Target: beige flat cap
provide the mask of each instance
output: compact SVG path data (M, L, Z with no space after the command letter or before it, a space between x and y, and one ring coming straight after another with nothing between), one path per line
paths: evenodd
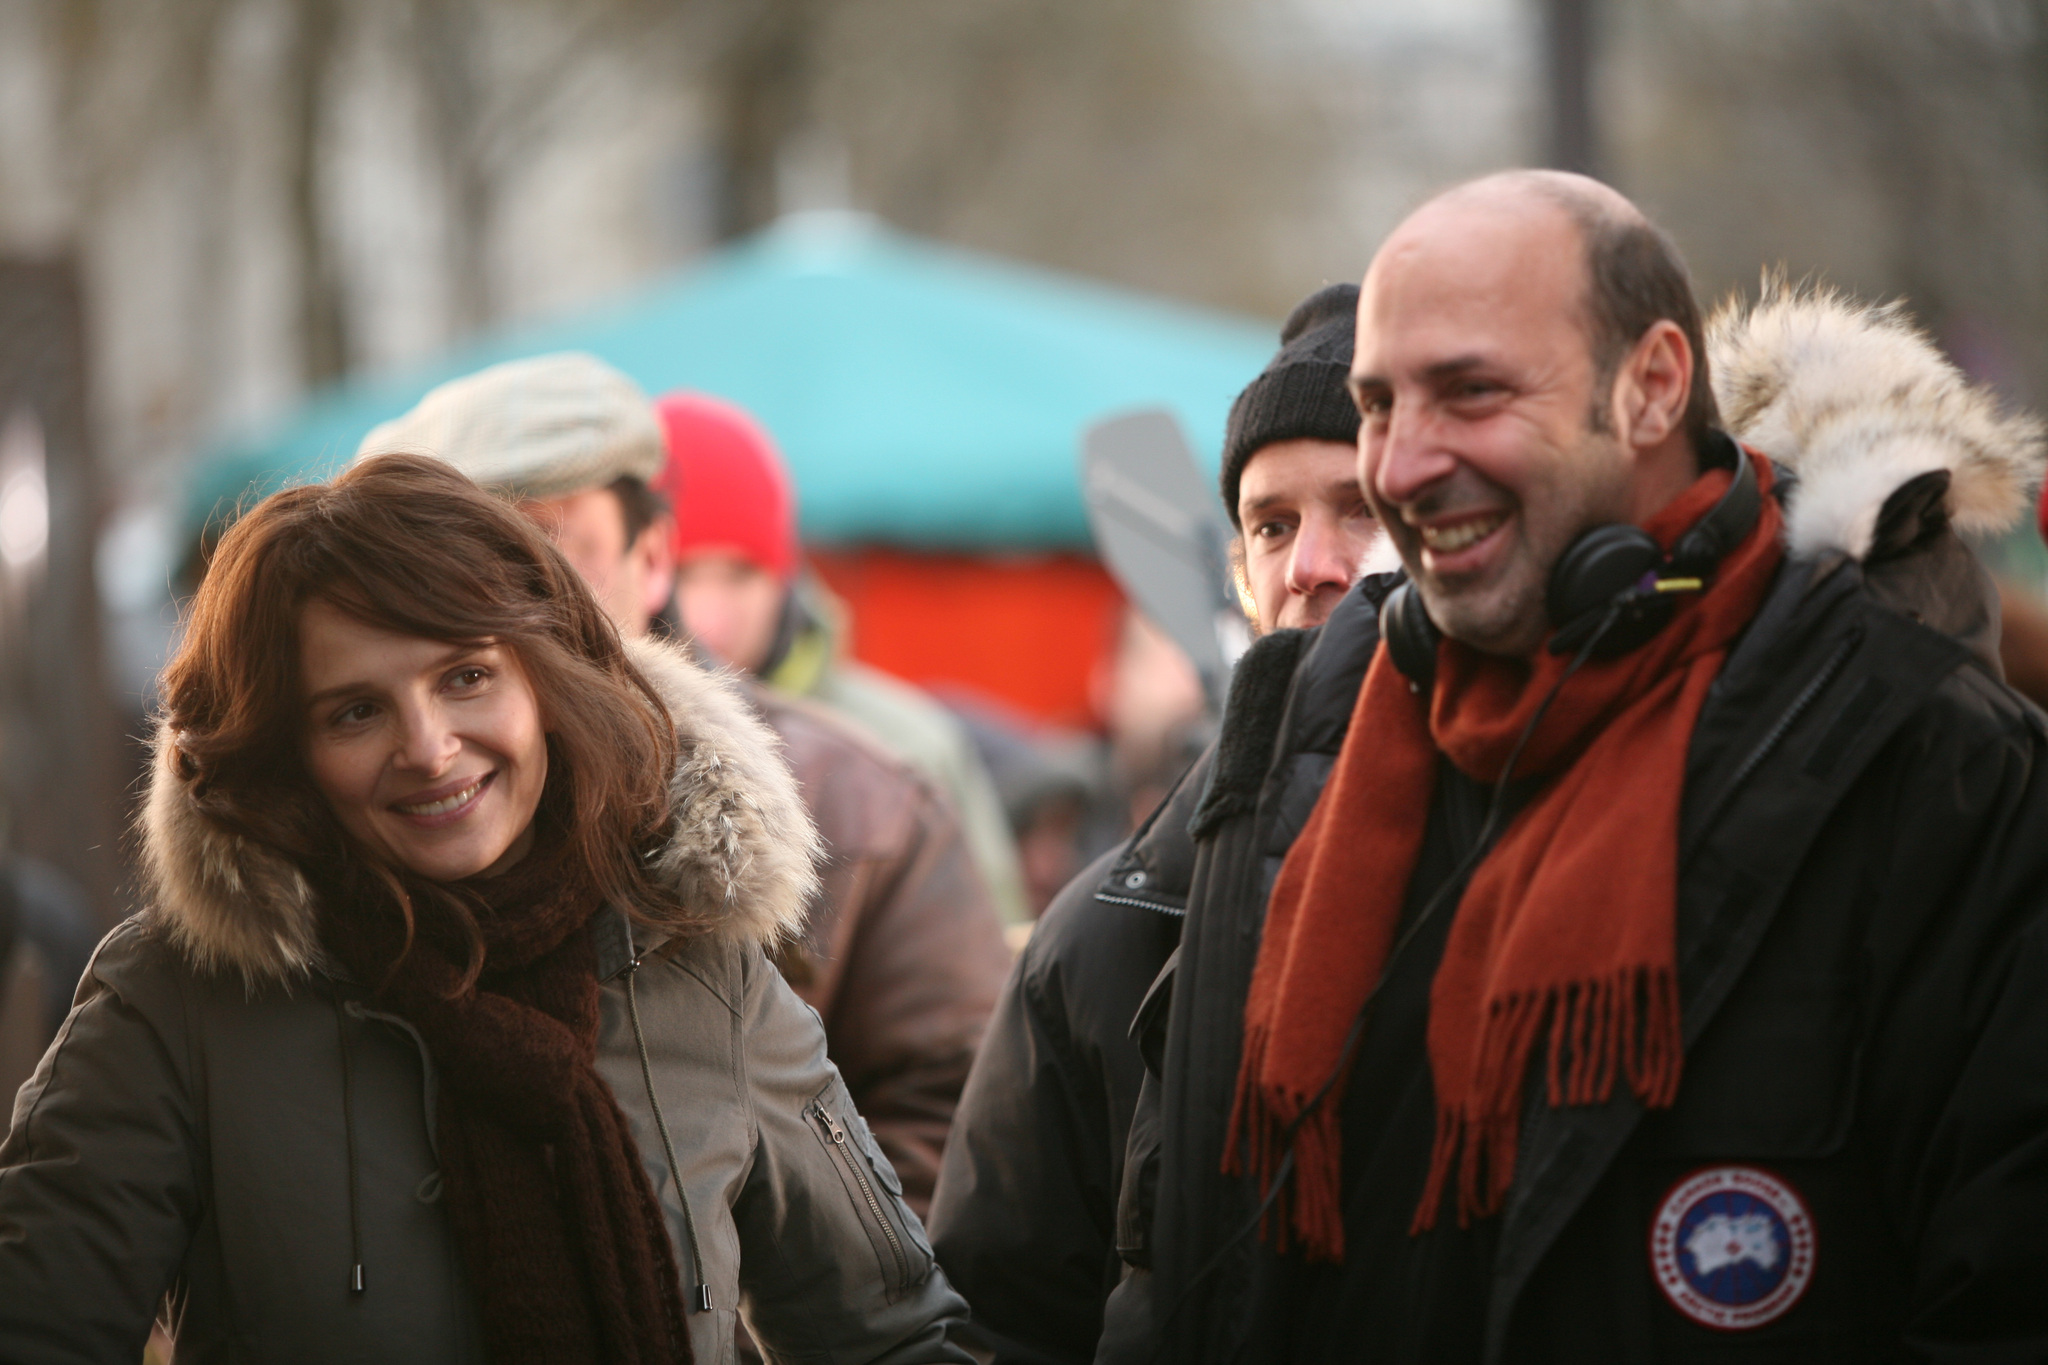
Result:
M355 460L397 451L424 454L447 461L480 484L519 498L550 498L604 486L627 474L652 482L666 458L664 435L648 398L630 378L594 356L578 352L563 352L498 364L434 388L407 414L372 429L359 445Z

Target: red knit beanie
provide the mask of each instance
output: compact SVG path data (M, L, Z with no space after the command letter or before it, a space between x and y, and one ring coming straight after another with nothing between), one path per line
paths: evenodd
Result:
M667 439L667 462L656 484L675 508L673 548L679 562L699 550L729 549L786 581L797 567L795 500L788 475L771 437L752 417L738 407L703 394L678 391L654 402Z

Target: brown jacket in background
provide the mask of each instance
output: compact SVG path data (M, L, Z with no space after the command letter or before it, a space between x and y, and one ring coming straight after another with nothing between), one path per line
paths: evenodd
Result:
M1011 966L999 916L967 849L956 816L929 784L906 765L818 705L755 686L748 689L763 717L785 742L785 754L829 853L802 942L777 954L785 978L824 1021L829 1054L902 1181L906 1199L922 1218L928 1208L947 1132L982 1033Z

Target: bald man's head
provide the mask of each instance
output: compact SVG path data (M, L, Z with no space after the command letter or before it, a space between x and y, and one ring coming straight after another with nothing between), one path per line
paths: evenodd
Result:
M1610 186L1586 176L1554 170L1522 169L1497 173L1458 185L1425 204L1416 219L1434 207L1484 206L1507 214L1534 204L1552 206L1575 227L1583 252L1583 320L1603 395L1623 358L1655 321L1670 320L1686 334L1694 359L1684 428L1696 446L1719 420L1708 369L1702 317L1677 245L1632 202ZM1595 407L1596 426L1605 422L1605 408Z
M1714 419L1697 310L1674 249L1626 198L1584 177L1525 170L1469 182L1431 200L1396 229L1378 251L1361 292L1351 385L1361 410L1360 479L1438 624L1453 637L1496 653L1527 654L1548 634L1543 595L1551 567L1579 532L1605 522L1645 520L1697 477L1700 439Z

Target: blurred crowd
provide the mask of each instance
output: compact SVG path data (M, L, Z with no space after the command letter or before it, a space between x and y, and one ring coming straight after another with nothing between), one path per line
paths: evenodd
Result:
M2048 930L2048 423L2048 256L2048 0L1650 0L1282 0L814 4L814 0L182 0L0 4L0 1098L0 1364L174 1356L262 1358L608 1359L864 1359L894 1365L2048 1358ZM654 744L610 746L660 831L607 811L615 886L541 795L497 854L444 879L347 829L302 750L182 747L170 689L198 599L235 600L233 528L376 475L452 505L595 669L610 669ZM1136 552L1203 584L1194 631L1119 559L1086 423L1141 401L1213 438L1187 490L1138 489L1199 527ZM418 616L355 622L420 641L457 597L519 599L446 560L378 570ZM249 811L317 797L305 853ZM901 490L951 466L975 477L915 510ZM512 1001L521 1024L481 1042L460 1027ZM911 412L959 421L906 456ZM990 529L1022 507L1052 528L1020 540ZM383 802L432 818L455 784ZM1051 365L995 362L1026 333ZM1162 358L1193 336L1183 393ZM832 519L872 504L904 524Z
M563 354L500 366L439 389L410 414L367 435L361 450L430 449L518 501L549 530L624 632L684 640L704 661L737 670L786 745L834 851L836 869L807 942L780 965L822 1005L842 987L819 988L822 965L848 958L858 933L931 937L915 925L918 904L933 901L905 861L912 845L933 839L950 850L945 895L992 912L1012 953L1062 889L1146 823L1217 733L1218 717L1185 653L1134 605L1122 608L1113 646L1089 682L1097 730L1060 729L963 685L925 690L854 658L852 611L808 564L797 530L798 496L771 435L743 409L708 395L678 391L645 404L629 380L590 356ZM1288 395L1287 421L1312 435L1257 440L1243 411L1235 419L1219 492L1233 526L1232 575L1252 633L1318 624L1367 565L1395 562L1358 497L1339 344L1356 291L1334 286L1307 300L1287 324L1274 368L1246 396L1277 393L1280 377L1319 396ZM21 1079L64 1015L70 990L104 924L84 889L56 867L11 848L0 811L0 987L0 1079ZM2033 590L2003 580L1999 648L2008 682L2048 706L2048 610ZM513 395L551 394L581 426L575 438L519 425ZM178 557L177 597L190 597L224 525L216 519ZM1000 974L987 960L967 1013L984 1009Z

